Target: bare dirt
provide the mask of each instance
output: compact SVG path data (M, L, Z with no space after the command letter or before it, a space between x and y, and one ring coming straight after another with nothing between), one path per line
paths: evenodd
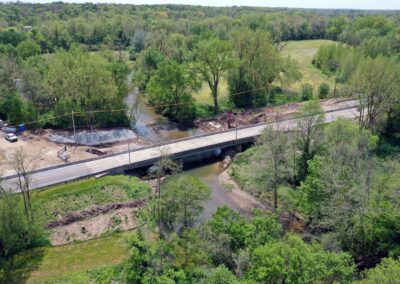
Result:
M52 229L50 239L51 244L55 246L67 244L76 241L84 241L100 237L103 234L109 231L117 231L115 230L125 231L134 229L138 227L138 223L135 214L136 209L130 208L121 208L108 213L99 215L85 220L75 222L68 225L62 226Z
M243 209L256 208L258 208L267 209L265 205L264 205L249 194L241 189L239 185L233 180L229 174L229 168L219 174L218 179L219 182L229 193L230 198Z
M286 119L294 117L299 110L301 106L305 104L305 102L300 102L298 103L293 103L275 107L271 107L247 110L242 112L222 113L215 117L208 119L203 119L196 121L196 126L202 130L208 132L220 131L232 128L254 124L272 122L276 119ZM346 106L350 99L328 99L326 100L321 100L321 105L324 110L327 111L334 109L338 109Z
M5 133L0 131L0 173L3 175L7 175L14 174L11 163L13 154L15 150L21 147L25 150L29 157L33 158L36 169L56 165L66 163L56 155L61 150L66 146L66 151L63 156L67 157L69 162L81 160L96 157L100 154L95 151L90 151L89 149L94 148L108 154L124 151L128 149L128 141L115 142L102 147L76 146L60 144L50 141L48 137L58 131L53 130L43 130L39 132L26 131L18 136L18 142L12 143L9 142L4 139ZM138 139L133 139L129 140L131 149L138 148L150 143Z

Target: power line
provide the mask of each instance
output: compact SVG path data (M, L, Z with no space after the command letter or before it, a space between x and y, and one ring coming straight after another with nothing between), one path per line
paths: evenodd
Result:
M83 115L101 113L123 112L142 109L149 108L159 108L175 106L190 105L194 102L186 102L184 103L164 104L144 106L135 107L119 109L97 110L88 111L82 112L72 112L54 116L48 116L44 118L33 121L24 122L23 124L28 125L37 123L51 119L53 119L74 115ZM245 94L251 92L257 91L268 88L268 86L264 86L257 88L253 89L232 94L229 94L229 96L235 96ZM140 92L136 95L145 94L145 92L144 92ZM197 102L207 102L206 100L202 101L197 100ZM8 126L11 127L17 127L17 125L13 125L15 126Z

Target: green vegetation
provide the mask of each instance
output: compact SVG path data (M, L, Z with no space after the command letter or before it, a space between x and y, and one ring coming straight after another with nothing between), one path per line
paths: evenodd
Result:
M327 45L332 45L335 43L330 40L304 40L300 41L290 41L285 43L282 51L283 55L290 57L298 62L299 69L303 76L301 80L298 82L289 86L289 89L293 89L295 91L300 92L302 84L310 84L316 88L322 83L326 83L333 90L335 85L334 78L322 73L316 67L312 65L312 62L319 49L320 48Z
M87 270L119 263L127 256L123 239L119 234L88 242L52 248L42 246L47 244L47 233L43 229L45 224L70 212L85 209L95 204L101 205L137 199L146 198L150 190L149 186L135 177L123 176L108 176L99 179L91 178L57 186L31 193L32 212L25 212L21 195L10 194L2 189L0 203L0 212L2 217L0 221L0 241L1 245L0 258L0 280L6 283L17 282L27 279L33 283L41 283L50 278L70 273L78 277L75 272L83 272ZM116 224L123 221L115 217L112 221Z
M308 231L317 235L328 248L335 247L350 252L362 267L373 265L382 257L398 257L399 247L396 241L399 213L397 209L398 203L395 193L400 178L398 169L400 165L398 158L382 159L375 152L379 138L368 130L360 130L355 123L340 120L325 127L308 131L300 131L285 138L280 137L279 132L267 131L274 139L261 138L260 145L238 155L232 168L232 173L242 187L269 203L274 199L274 192L280 192L284 185L289 185L289 198L285 192L284 199L280 201L281 210L295 210L303 213L309 223ZM279 141L278 145L285 145L286 151L275 147L275 141ZM301 133L312 133L312 137L305 136ZM308 151L306 145L313 145ZM287 145L281 141L292 142ZM276 169L274 165L284 166ZM305 125L311 125L304 119Z
M221 207L207 220L201 219L205 202L210 198L210 189L196 178L179 174L181 168L163 154L150 175L156 179L155 191L134 177L118 176L85 180L55 187L31 194L23 155L14 155L14 168L19 169L21 195L0 191L0 275L6 282L59 283L283 283L395 283L399 276L400 238L399 188L400 180L400 33L398 12L298 10L240 7L219 8L172 5L142 6L107 4L66 4L57 2L50 4L0 4L0 118L13 126L27 121L30 128L71 128L72 114L78 127L92 128L128 125L123 99L129 89L135 87L146 94L148 103L160 113L181 124L191 125L197 117L212 116L221 111L243 110L301 100L307 101L297 114L297 128L288 130L277 121L263 132L255 146L236 156L231 172L242 188L261 200L268 210L257 210L247 219L228 207ZM146 197L148 203L139 213L142 227L123 244L118 234L92 241L54 248L48 247L44 224L70 212L100 205ZM352 95L362 114L357 122L341 120L327 125L317 99ZM114 226L125 221L114 215L110 220ZM299 230L290 226L297 222Z
M125 239L130 233L125 233L90 241L57 247L52 247L36 248L14 256L12 265L13 269L12 274L6 275L7 278L0 278L5 283L20 283L23 281L34 284L39 283L86 283L90 280L95 280L105 276L105 271L109 270L112 266L120 263L128 257Z
M85 209L94 204L101 205L117 202L121 202L136 199L145 198L150 190L149 186L135 177L123 176L122 174L117 176L107 176L99 179L93 178L86 179L53 187L41 191L33 194L37 211L45 215L46 220L51 220L55 218L59 215L63 216L70 212Z
M208 222L193 228L188 228L180 233L174 233L153 241L145 241L140 231L130 239L130 243L132 256L124 264L122 273L115 273L115 279L122 278L123 282L132 283L258 283L275 283L284 279L290 279L296 283L309 283L328 282L334 280L343 283L350 283L354 272L354 267L351 263L351 258L348 254L327 252L316 244L306 244L299 237L289 234L281 239L280 234L281 227L277 222L276 217L259 211L254 211L254 216L251 220L247 220L228 207L220 207Z

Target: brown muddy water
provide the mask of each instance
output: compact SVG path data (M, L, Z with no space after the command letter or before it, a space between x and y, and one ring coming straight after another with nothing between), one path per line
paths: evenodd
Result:
M147 106L145 94L141 93L140 94L137 89L130 92L125 99L125 104L131 109L129 115L134 117L131 127L138 136L140 138L152 143L157 143L170 140L188 137L205 133L198 128L187 128L183 127L178 124L171 121L167 118L155 112L154 108Z
M212 189L211 199L205 204L204 209L199 221L203 221L209 219L219 206L220 207L226 205L238 212L243 216L247 217L251 216L252 209L256 207L253 201L245 196L239 195L231 189L220 183L218 176L224 171L222 164L223 163L216 158L212 159L207 159L202 162L197 162L188 166L184 170L185 174L196 176L208 186Z

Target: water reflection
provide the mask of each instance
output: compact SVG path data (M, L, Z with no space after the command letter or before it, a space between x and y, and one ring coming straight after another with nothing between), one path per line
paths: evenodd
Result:
M129 93L125 99L125 104L132 110L130 114L135 118L133 122L132 127L139 137L152 143L156 143L174 139L183 138L204 133L204 132L196 128L186 128L182 127L178 124L171 121L165 117L159 114L157 114L153 108L146 105L146 101L145 94L140 94L137 89Z

